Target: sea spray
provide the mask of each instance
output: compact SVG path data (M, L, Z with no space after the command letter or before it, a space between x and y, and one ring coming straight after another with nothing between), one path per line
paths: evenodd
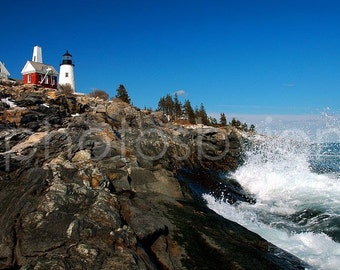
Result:
M208 207L227 219L234 221L252 231L257 233L268 241L285 250L295 255L317 269L334 270L338 269L340 257L340 244L333 241L330 237L323 233L314 233L310 232L306 233L295 233L273 227L271 224L267 224L259 220L253 208L257 206L247 205L246 207L244 202L237 206L226 203L222 201L216 201L213 196L207 194L203 196L207 203Z
M247 153L247 161L232 176L250 193L256 197L256 204L252 205L244 202L231 205L222 201L217 201L211 196L207 194L203 196L209 207L221 215L240 224L257 233L269 241L299 257L319 269L337 269L340 261L340 179L337 171L327 168L327 174L323 169L330 159L334 161L333 167L338 169L339 144L316 145L306 140L300 142L282 137L274 138L258 137L253 146ZM330 155L324 165L320 162L325 160L325 152ZM331 146L331 151L325 150Z

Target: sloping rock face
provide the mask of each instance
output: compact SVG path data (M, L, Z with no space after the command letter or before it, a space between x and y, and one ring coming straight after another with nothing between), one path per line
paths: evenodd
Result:
M231 203L243 199L253 204L252 197L236 184L225 183L221 186L218 172L234 170L242 160L240 137L233 129L218 129L210 127L184 127L171 124L159 112L144 112L120 101L106 102L86 97L69 97L41 88L26 88L22 86L1 86L0 156L0 269L302 269L307 266L301 261L233 222L224 219L207 208L202 201L197 200L202 192L229 188L236 197L224 198ZM9 116L9 109L15 113L16 120Z

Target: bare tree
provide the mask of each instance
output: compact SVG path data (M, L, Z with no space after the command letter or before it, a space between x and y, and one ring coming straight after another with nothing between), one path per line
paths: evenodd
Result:
M107 93L103 90L96 89L94 90L87 95L91 97L96 97L100 98L104 100L108 100L109 98L109 94Z
M61 84L60 86L62 93L64 93L66 95L72 95L74 93L74 89L72 88L71 84L67 83L65 84Z

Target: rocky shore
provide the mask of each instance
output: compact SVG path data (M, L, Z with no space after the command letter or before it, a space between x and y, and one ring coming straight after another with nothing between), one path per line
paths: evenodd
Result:
M234 203L241 200L255 204L255 199L233 180L222 177L220 173L235 170L242 162L242 141L246 140L235 129L180 125L169 123L162 113L141 110L119 100L105 101L85 96L66 96L56 91L35 87L1 84L0 92L0 269L208 269L303 269L308 267L305 263L237 224L221 217L206 207L200 195L209 191L219 199Z

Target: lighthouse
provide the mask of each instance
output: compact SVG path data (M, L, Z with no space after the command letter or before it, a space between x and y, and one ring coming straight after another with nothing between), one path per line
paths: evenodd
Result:
M59 83L60 85L64 85L69 84L74 92L75 92L75 88L74 69L74 65L72 60L72 56L67 50L65 54L63 54L62 58L62 62L60 65L59 79Z

